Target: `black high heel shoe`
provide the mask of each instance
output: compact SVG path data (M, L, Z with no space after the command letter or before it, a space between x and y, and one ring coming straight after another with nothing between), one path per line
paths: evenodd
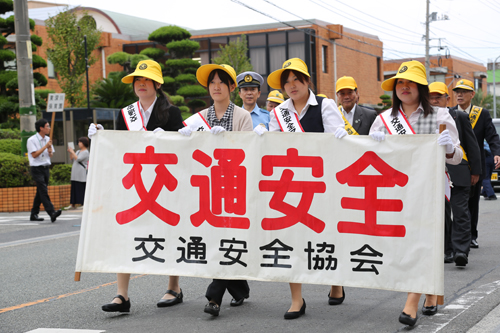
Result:
M431 316L436 314L438 312L438 308L437 304L435 305L429 306L425 306L426 299L425 298L424 303L422 306L422 314L425 315Z
M117 303L109 303L102 306L102 310L106 312L130 312L130 305L131 307L130 298L129 300L125 300L125 299L122 295L118 295L113 298L118 298L123 302L119 304Z
M338 298L330 297L330 292L328 295L328 304L331 305L338 305L342 304L345 298L345 293L343 285L342 288L342 297Z
M284 319L295 319L300 317L300 316L305 314L306 304L305 300L303 298L303 304L300 310L298 311L289 312L287 311L284 316Z
M402 312L399 317L399 322L406 325L410 326L414 326L416 323L418 318L418 314L415 318L413 318L409 315L403 312Z

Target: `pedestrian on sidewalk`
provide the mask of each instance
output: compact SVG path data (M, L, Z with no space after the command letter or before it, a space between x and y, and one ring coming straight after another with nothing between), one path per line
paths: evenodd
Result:
M61 214L61 210L55 210L48 194L48 188L50 173L51 157L53 156L54 150L51 139L48 135L50 134L50 125L46 119L39 119L35 124L36 134L30 137L27 141L27 149L30 168L30 172L36 184L37 191L34 199L30 217L30 221L43 221L44 219L39 216L40 204L43 204L45 210L51 218L51 222L55 222L57 217Z
M88 149L89 143L89 139L86 137L80 137L78 140L78 144L79 150L75 152L73 148L68 147L67 151L70 153L70 158L73 162L71 173L71 185L70 206L66 209L76 209L76 204L83 206L85 194L87 173L87 169L89 157L89 153Z

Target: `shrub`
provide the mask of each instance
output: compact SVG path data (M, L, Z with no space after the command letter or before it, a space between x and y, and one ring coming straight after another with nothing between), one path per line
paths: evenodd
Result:
M201 107L205 107L207 105L206 102L200 99L194 99L192 100L191 100L186 104L190 107L194 109L197 108Z
M10 153L0 153L0 188L13 187L32 186L33 182L29 172L29 163L27 157L18 156Z
M21 137L19 129L0 129L0 140L5 139L21 139Z
M173 105L180 106L184 104L184 97L179 95L171 95L170 97L169 95L170 101L171 101Z
M152 59L156 60L164 56L165 52L165 51L159 48L155 48L149 47L151 48L147 48L141 51L140 52L141 55L144 55Z
M51 169L49 183L49 185L59 185L70 184L71 173L72 165L68 164L55 164Z
M10 153L15 155L22 156L21 151L21 139L2 139L4 140L0 140L0 152L3 153Z
M191 115L189 107L185 106L180 106L179 109L180 110L183 117L184 117L184 114L187 113L189 118L190 114ZM185 119L187 118L182 118Z
M194 86L184 86L177 90L177 95L181 95L189 97L197 97L206 96L207 94L207 90L201 86L197 85L192 85Z

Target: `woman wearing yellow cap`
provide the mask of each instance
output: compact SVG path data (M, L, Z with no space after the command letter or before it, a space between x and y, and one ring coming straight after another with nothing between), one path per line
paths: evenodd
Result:
M156 132L167 131L176 131L183 127L181 114L179 109L170 103L165 93L162 91L161 86L164 82L160 65L151 59L139 62L134 72L122 78L122 82L127 83L133 83L134 92L139 99L139 101L132 104L121 110L118 118L117 125L117 130L142 131L152 131ZM115 296L111 303L103 305L102 310L108 312L130 312L130 300L128 297L128 288L131 274L117 273L117 296ZM164 296L157 304L158 307L164 307L174 305L182 302L183 298L182 291L179 286L179 276L172 276L169 278L168 289ZM97 129L103 129L102 125L91 124L87 133L90 139L97 131Z
M442 123L447 126L438 138L438 144L446 147L446 163L453 164L459 164L463 158L455 122L446 108L433 108L430 103L428 86L425 68L419 61L409 61L401 64L396 75L382 83L382 88L386 91L393 91L393 107L380 114L373 123L369 135L378 142L384 140L386 134L435 134ZM407 301L403 310L399 317L400 322L413 327L417 320L418 305L421 294L415 293L408 293ZM437 295L427 295L421 312L426 315L434 315L437 311Z
M335 133L335 137L340 139L348 134L344 128L344 123L339 111L334 101L326 98L316 96L310 88L311 86L310 75L306 64L300 58L293 58L284 62L282 68L271 73L268 77L268 84L274 89L280 89L288 94L289 98L271 111L270 116L269 131ZM285 319L294 319L299 317L305 313L306 305L305 301L302 297L302 293L301 284L295 283L290 283L292 302L291 306L284 316Z
M203 86L208 87L210 95L213 101L213 105L206 109L192 116L185 121L185 127L178 131L182 134L188 136L195 130L211 131L212 134L216 134L226 131L252 131L253 127L252 119L249 112L235 105L230 99L230 93L236 89L236 74L234 70L231 66L224 64L219 65L215 64L208 64L200 67L197 71L196 75L199 82ZM204 312L215 316L219 316L221 301L226 290L231 294L233 298L230 303L231 306L240 306L249 295L250 288L246 280L235 280L213 279L212 283L208 287L205 295L209 303L204 307Z

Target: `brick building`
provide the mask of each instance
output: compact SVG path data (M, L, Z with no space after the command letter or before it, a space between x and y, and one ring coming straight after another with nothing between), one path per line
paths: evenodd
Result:
M379 96L384 92L380 87L383 76L382 69L383 43L375 36L318 20L302 20L282 23L263 24L205 30L191 31L193 39L199 42L201 46L195 56L201 59L202 64L210 63L212 58L216 57L220 47L237 38L244 33L247 37L249 48L248 55L255 71L262 75L265 80L271 72L280 68L285 60L295 57L300 58L306 62L317 93L325 94L331 98L335 98L335 83L337 79L345 75L354 77L357 82L360 93L360 104L376 104L380 102ZM261 99L258 103L263 105L269 89L266 85L262 90Z
M454 56L450 56L448 59L437 56L430 56L430 76L428 80L429 83L436 82L443 82L448 86L451 95L451 90L455 85L457 81L461 78L474 82L476 91L480 89L486 94L487 82L487 70L485 66L479 63L464 59ZM389 78L395 75L401 63L406 61L415 60L425 64L425 58L417 58L397 59L388 61L384 61L384 75L385 79ZM453 100L453 95L449 106L453 106L457 103ZM392 92L387 92L387 94L392 95Z

